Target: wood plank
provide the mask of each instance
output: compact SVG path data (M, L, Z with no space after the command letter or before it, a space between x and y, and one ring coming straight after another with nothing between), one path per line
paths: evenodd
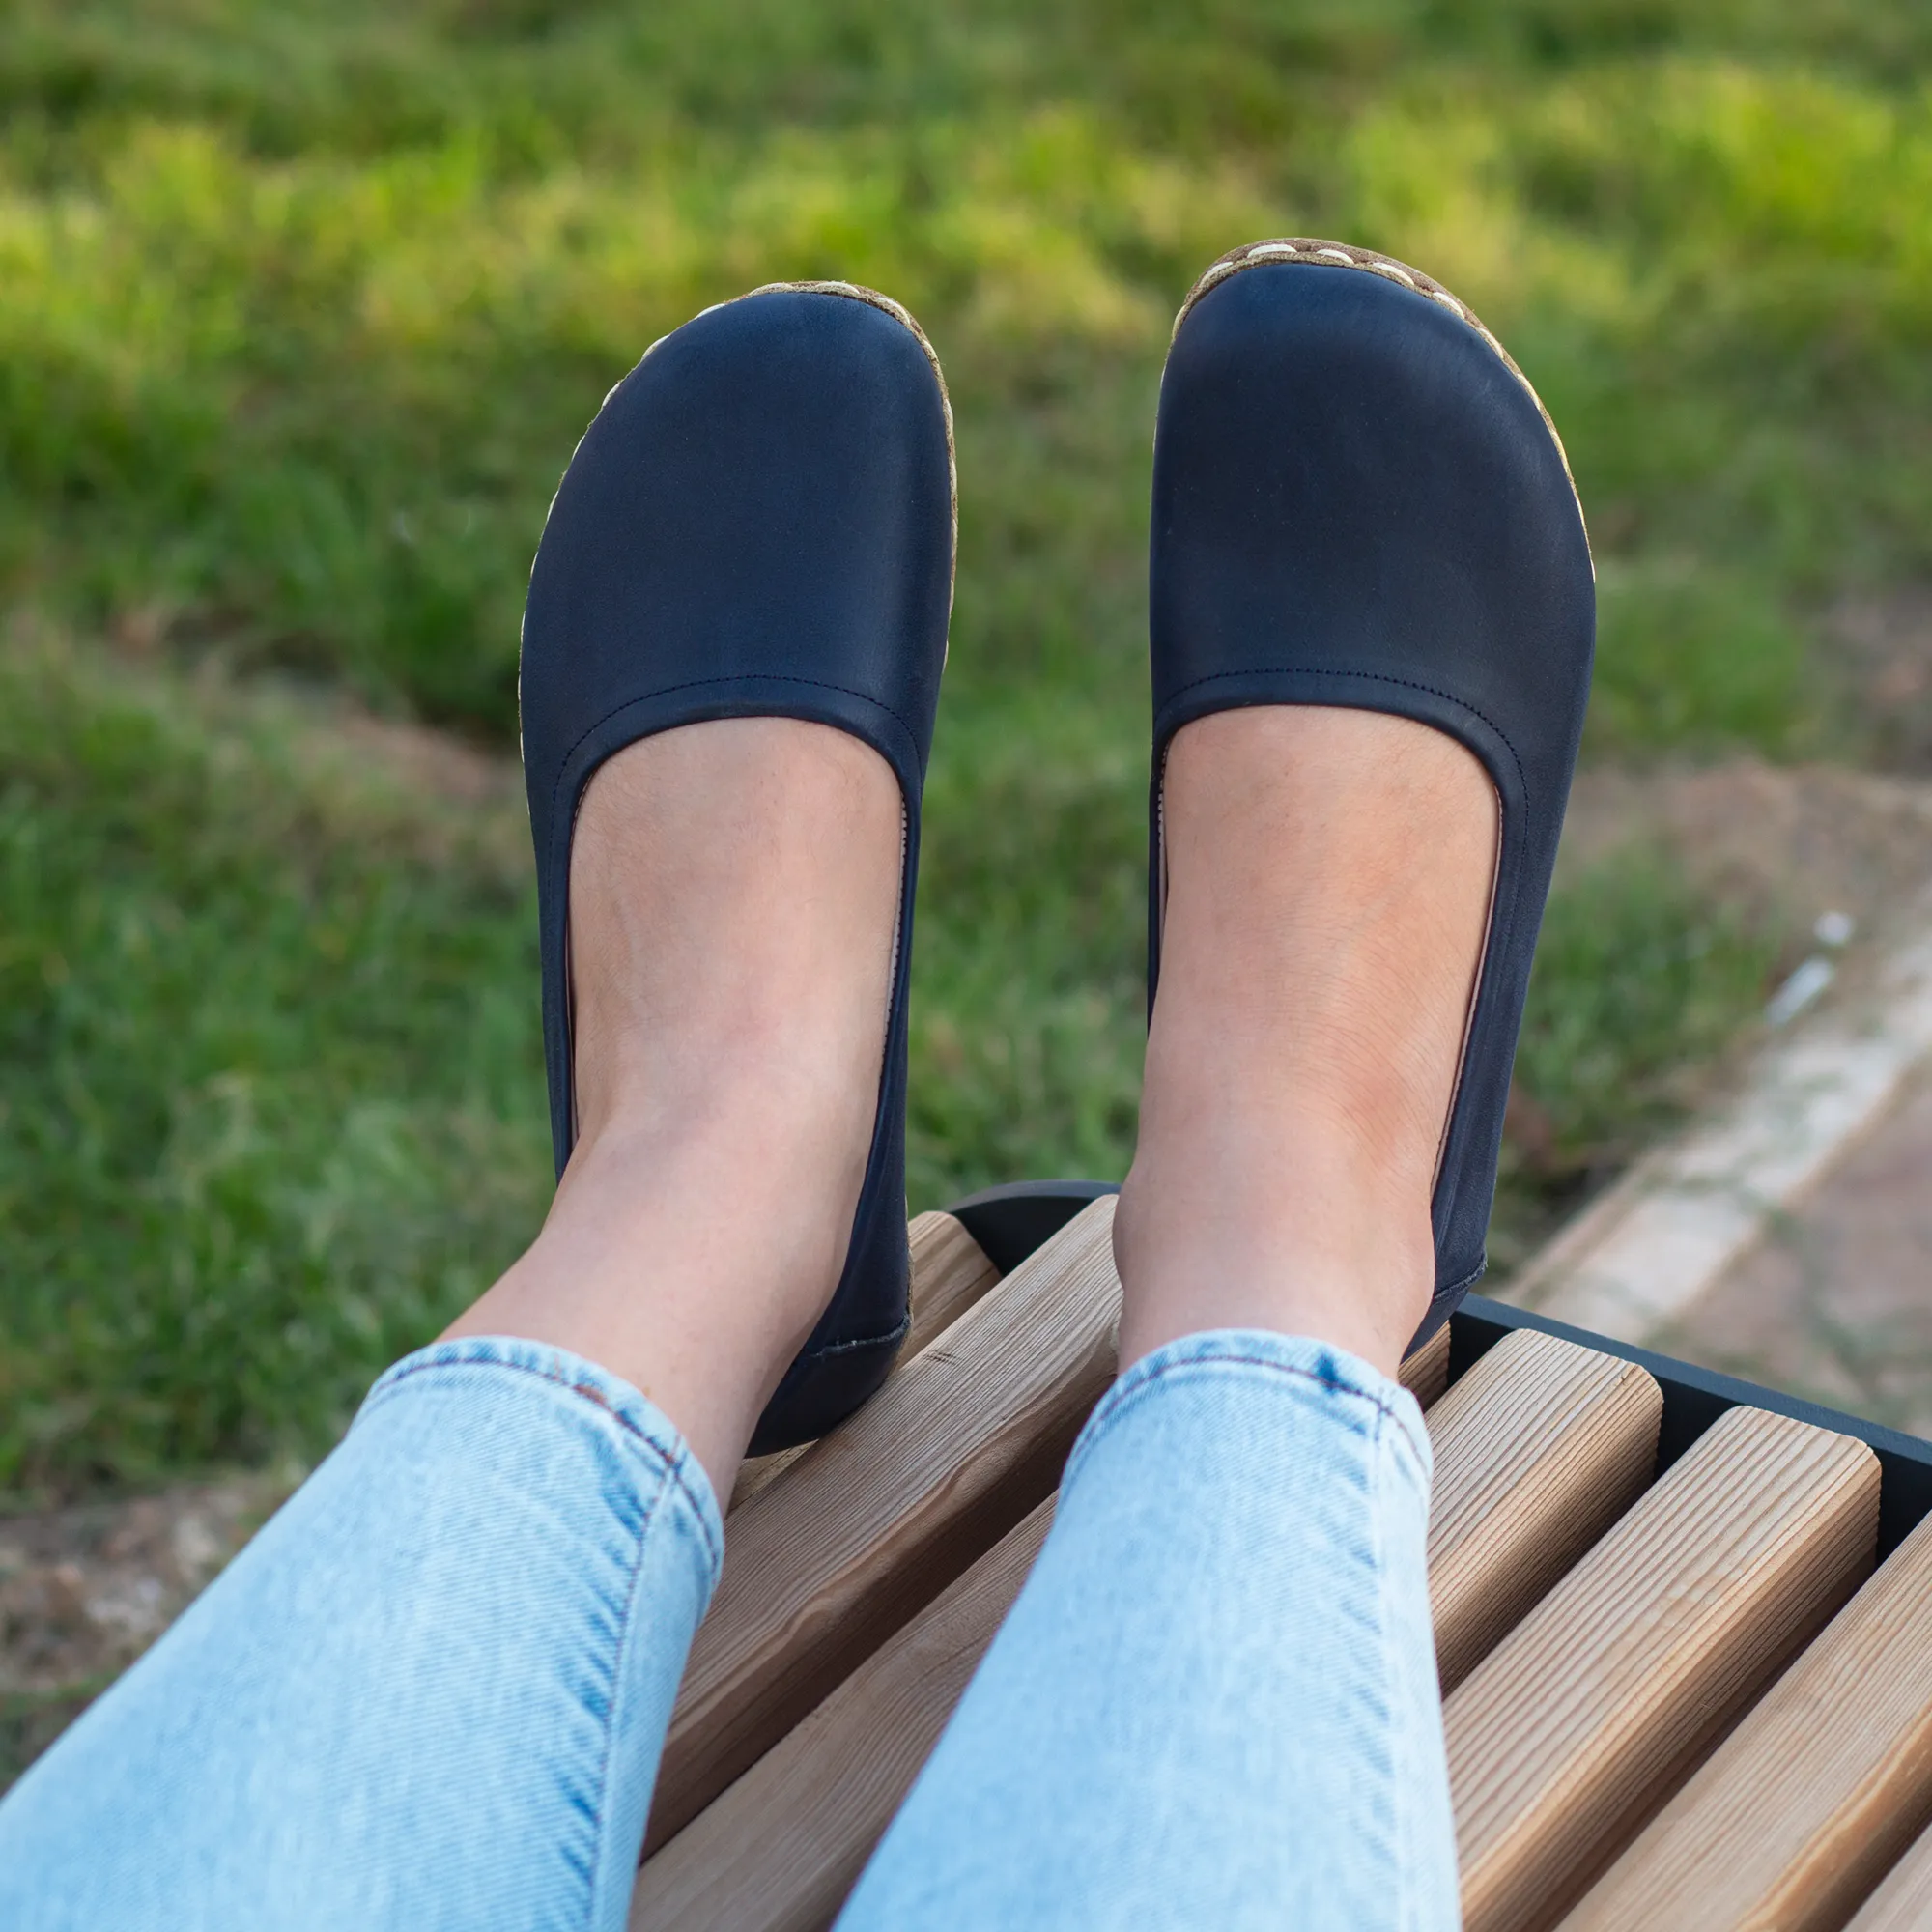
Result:
M912 1260L912 1324L901 1357L908 1362L986 1294L1000 1281L1000 1272L960 1222L950 1213L934 1210L916 1215L908 1227Z
M1932 1830L1926 1830L1918 1837L1847 1926L1845 1932L1921 1932L1932 1923Z
M901 1355L901 1364L909 1361L997 1284L1000 1272L958 1220L940 1209L915 1216L908 1229L912 1252L912 1327ZM1451 1349L1450 1331L1445 1325L1402 1365L1401 1378L1425 1407L1435 1402L1447 1385ZM756 1494L807 1452L810 1444L747 1460L741 1466L726 1514Z
M1051 1518L1051 1501L1041 1504L935 1601L865 1661L810 1715L645 1862L633 1905L632 1925L639 1932L727 1925L748 1932L822 1926L830 1921L941 1732L978 1662L1029 1571ZM1447 1379L1448 1337L1445 1329L1403 1365L1403 1381L1425 1402Z
M1555 1918L1670 1794L1727 1721L1842 1602L1871 1568L1880 1480L1877 1460L1864 1444L1764 1410L1731 1409L1638 1501L1447 1700L1444 1719L1467 1932L1527 1932Z
M1040 1504L643 1866L632 1902L631 1932L817 1932L832 1921L930 1752L980 1658L1026 1578L1052 1519L1052 1501Z
M900 1353L900 1363L908 1362L996 1285L1000 1272L958 1220L950 1213L934 1209L916 1216L907 1226L911 1258L911 1328ZM727 1512L736 1510L799 1459L810 1444L744 1461L735 1481Z
M1932 1814L1932 1518L1917 1528L1824 1632L1812 1642L1565 1921L1568 1932L1641 1932L1668 1921L1714 1932L1776 1927L1782 1932L1835 1932Z
M1520 1329L1489 1350L1434 1406L1428 1417L1436 1471L1430 1524L1430 1583L1439 1671L1444 1694L1450 1693L1637 1496L1652 1475L1662 1407L1662 1389L1643 1368L1548 1335Z
M781 1475L800 1459L811 1445L808 1443L763 1456L746 1458L742 1461L725 1512L727 1520L750 1499L771 1486Z
M1450 1362L1451 1337L1448 1325L1444 1324L1424 1346L1404 1360L1398 1378L1426 1410L1439 1399L1447 1385Z
M1120 1289L1112 1260L1113 1197L1101 1197L895 1376L869 1404L733 1514L724 1572L709 1613L698 1631L663 1758L646 1850L668 1840L884 1641L1054 1489L1074 1435L1114 1374Z

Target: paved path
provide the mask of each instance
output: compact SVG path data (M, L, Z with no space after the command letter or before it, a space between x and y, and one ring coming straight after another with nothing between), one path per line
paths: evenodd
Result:
M1794 1210L1772 1218L1757 1245L1653 1339L1666 1352L1789 1390L1926 1435L1932 1435L1932 1070L1920 1066L1881 1119Z
M1638 802L1718 898L1777 906L1798 932L1832 909L1856 915L1854 944L1820 933L1811 967L1833 966L1828 992L1789 1026L1771 1026L1725 1094L1671 1142L1653 1151L1494 1293L1577 1324L1759 1380L1932 1437L1932 784L1853 773L1734 766L1682 774ZM1565 842L1581 853L1646 830L1629 774L1590 774Z

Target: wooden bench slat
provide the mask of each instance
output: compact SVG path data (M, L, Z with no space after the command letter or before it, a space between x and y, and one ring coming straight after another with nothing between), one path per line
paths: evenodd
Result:
M1046 1502L858 1668L813 1712L645 1863L633 1909L633 1932L669 1932L722 1925L756 1932L803 1932L830 1921L943 1729L987 1642L1024 1581L1052 1515ZM1495 1458L1488 1439L1463 1427L1437 1449L1438 1483L1451 1494L1480 1488L1462 1474L1465 1458ZM1444 1330L1403 1365L1402 1379L1422 1401L1447 1378L1448 1339ZM1493 1513L1455 1510L1443 1556L1455 1565L1462 1536L1484 1537ZM1507 1430L1548 1412L1532 1398L1503 1419ZM1521 1350L1498 1350L1488 1379L1504 1378ZM1579 1381L1566 1357L1556 1385L1567 1389ZM1526 1366L1533 1377L1545 1360L1539 1350Z
M1567 1919L1565 1932L1619 1932L1678 1922L1711 1932L1774 1926L1799 1932L1836 1927L1902 1852L1932 1810L1932 1520L1924 1520L1766 1694Z
M1864 1444L1764 1410L1731 1409L1642 1497L1446 1701L1445 1724L1467 1932L1525 1932L1553 1918L1665 1800L1724 1723L1841 1603L1871 1567L1880 1480L1877 1460Z
M998 1269L962 1224L952 1214L936 1210L916 1215L907 1227L912 1260L912 1321L901 1358L908 1362L982 1298L1002 1279Z
M911 1328L900 1354L900 1363L908 1362L996 1285L1001 1273L954 1215L934 1209L918 1215L909 1222ZM734 1485L726 1514L742 1506L807 1452L810 1444L745 1461Z
M724 1576L697 1634L662 1763L646 1849L673 1835L886 1639L1054 1489L1074 1435L1114 1374L1119 1292L1110 1246L1114 1198L1102 1196L897 1373L868 1405L732 1514Z
M1439 1399L1447 1385L1451 1351L1451 1335L1446 1323L1421 1348L1403 1361L1398 1378L1426 1410Z
M1430 1523L1429 1573L1440 1679L1447 1695L1642 1492L1652 1475L1662 1407L1662 1390L1643 1368L1548 1335L1521 1329L1494 1346L1431 1408L1429 1424L1436 1470Z
M912 1263L912 1326L900 1357L903 1366L1000 1281L1000 1271L956 1218L944 1210L930 1210L913 1218L908 1227ZM1426 1408L1447 1385L1451 1350L1451 1333L1445 1324L1402 1366L1401 1378ZM745 1461L733 1489L727 1514L763 1490L812 1445L806 1445Z
M1920 1833L1847 1926L1844 1932L1921 1932L1932 1923L1932 1828Z
M975 1668L1024 1582L1052 1520L1052 1500L1040 1504L643 1866L632 1904L632 1932L816 1932L832 1920L929 1754Z

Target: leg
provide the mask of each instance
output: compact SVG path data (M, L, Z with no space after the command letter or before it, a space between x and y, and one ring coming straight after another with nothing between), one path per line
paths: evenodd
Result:
M897 907L901 800L885 761L842 731L771 717L693 724L630 748L598 772L581 813L572 855L572 948L580 1136L541 1238L448 1332L527 1335L587 1356L631 1381L678 1421L722 1497L727 1494L759 1410L827 1303L842 1265L876 1113Z
M572 860L582 1138L537 1243L446 1337L384 1377L344 1443L174 1630L34 1768L0 1810L0 1923L35 1927L357 1928L619 1926L627 1910L658 1755L691 1636L715 1579L723 1537L718 1506L763 1401L834 1289L861 1181L876 1101L898 877L900 795L878 755L830 727L761 718L693 726L635 745L602 769L585 801Z
M1433 1287L1429 1198L1483 933L1495 835L1495 801L1480 766L1454 743L1411 723L1358 712L1257 708L1201 719L1174 741L1164 797L1171 872L1163 975L1150 1039L1141 1144L1115 1223L1123 1293L1122 1375L1070 1458L1056 1523L1027 1587L841 1920L846 1927L1442 1927L1457 1922L1455 1867L1425 1568L1429 1451L1419 1410L1390 1378Z
M1161 987L1151 1024L1139 1147L1117 1222L1117 1251L1124 1288L1123 1364L1182 1334L1217 1327L1256 1327L1336 1342L1391 1377L1429 1302L1435 1270L1429 1205L1487 918L1496 835L1496 798L1478 762L1451 739L1405 720L1350 710L1262 708L1216 713L1182 730L1170 753L1163 789L1170 876Z

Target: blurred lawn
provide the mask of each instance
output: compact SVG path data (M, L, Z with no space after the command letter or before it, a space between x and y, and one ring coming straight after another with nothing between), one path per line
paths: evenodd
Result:
M1208 259L1259 234L1326 232L1389 249L1447 280L1505 338L1563 426L1598 546L1603 635L1592 755L1724 747L1859 755L1861 737L1816 638L1834 596L1923 577L1932 561L1932 13L1899 0L0 0L0 1491L83 1483L325 1443L383 1360L432 1331L531 1231L547 1192L527 879L500 828L344 761L307 757L313 724L248 680L292 675L509 749L521 594L550 491L598 399L651 340L704 304L772 277L838 274L887 287L920 313L947 364L958 415L963 543L949 687L932 773L916 984L913 1205L998 1178L1122 1170L1131 1139L1140 1033L1145 508L1153 390L1172 309ZM1634 857L1555 908L1521 1065L1539 1129L1506 1189L1503 1251L1676 1110L1758 1000L1777 941L1696 901L1665 859Z

